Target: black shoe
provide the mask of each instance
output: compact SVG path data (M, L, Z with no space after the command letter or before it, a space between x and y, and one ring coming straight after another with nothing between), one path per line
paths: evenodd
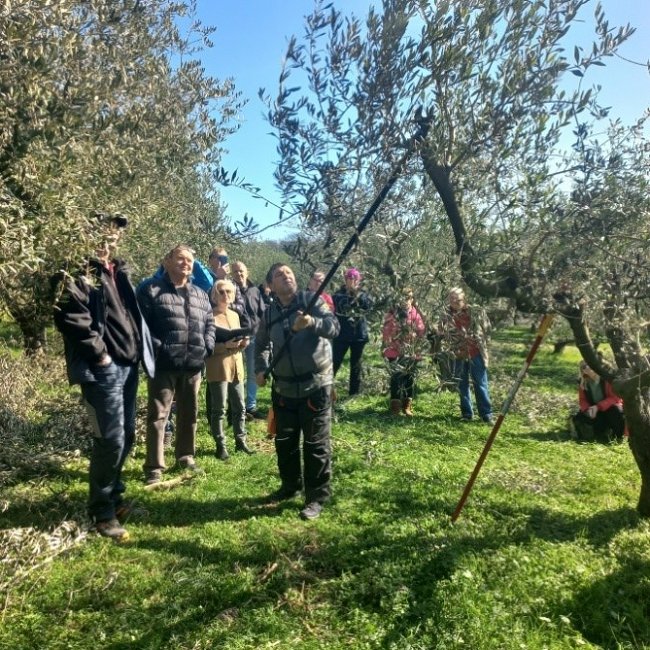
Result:
M240 443L236 445L235 450L237 452L242 452L248 455L254 455L256 452L248 447L246 443Z
M258 409L255 409L251 410L247 410L246 413L246 421L260 420L264 420L266 419L266 415L262 414Z
M318 518L322 512L323 506L320 502L310 502L300 511L299 515L301 519L306 520L312 520Z
M494 423L494 419L493 416L489 415L491 416L486 416L481 418L483 422L487 423L488 424L492 424Z
M295 489L297 490L287 489L281 486L281 488L273 492L268 496L267 501L271 503L283 501L292 499L301 496L301 490Z
M466 422L470 422L473 420L473 416L462 415L461 418L462 421Z
M215 452L215 455L217 459L224 461L229 459L229 454L225 446L218 446Z

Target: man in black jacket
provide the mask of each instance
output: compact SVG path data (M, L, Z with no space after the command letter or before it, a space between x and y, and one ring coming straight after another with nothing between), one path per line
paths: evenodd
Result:
M176 418L175 458L180 467L194 471L200 471L194 460L198 397L204 360L212 353L215 343L215 325L208 295L190 282L194 258L193 252L188 246L178 245L165 256L163 277L141 284L138 290L138 302L151 331L156 357L156 375L148 384L148 399L146 457L144 465L145 481L150 485L160 482L165 465L163 440L165 426L173 400L176 399Z
M94 520L97 532L118 541L124 541L128 535L121 522L130 512L129 504L122 499L125 487L121 479L122 468L134 442L138 372L138 361L142 360L146 373L153 377L154 367L152 343L148 329L139 308L123 261L111 259L127 221L124 216L96 213L104 237L96 259L88 261L85 273L75 279L68 277L54 315L55 324L63 335L69 381L80 384L83 398L94 430L89 472L89 515Z
M277 299L266 311L259 328L256 340L256 366L258 386L265 385L272 346L276 364L273 370L272 402L276 424L275 442L281 486L272 496L272 501L288 499L298 495L304 480L305 504L299 515L304 519L315 519L320 515L323 505L330 499L331 461L330 433L331 427L331 393L333 378L332 354L330 342L339 332L339 322L321 298L308 313L304 313L313 293L298 291L293 271L282 262L271 266L267 278ZM304 471L301 472L300 438L302 432L303 440Z
M265 419L263 415L259 414L257 408L257 386L255 372L255 334L266 309L266 305L258 288L248 278L248 270L245 264L239 260L232 264L231 271L234 282L239 289L243 298L249 327L253 330L248 345L244 351L244 355L246 370L246 418L249 422L254 419Z

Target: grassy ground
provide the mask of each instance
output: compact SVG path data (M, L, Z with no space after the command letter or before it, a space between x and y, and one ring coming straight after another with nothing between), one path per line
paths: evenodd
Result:
M168 491L146 492L141 484L142 445L137 448L125 471L130 493L144 511L128 523L132 541L120 546L93 534L8 587L0 601L0 648L148 648L441 649L650 648L650 525L634 512L640 480L627 445L575 444L566 433L567 408L576 400L576 354L572 348L556 356L544 345L502 429L459 520L453 526L449 519L490 430L485 424L459 422L456 394L436 391L430 378L423 377L413 419L389 418L381 387L385 382L379 357L369 359L369 394L339 401L333 433L335 498L318 521L304 523L298 519L299 500L268 507L261 498L278 485L272 444L266 440L263 422L251 425L250 440L259 453L251 457L234 454L226 464L215 459L205 423L200 426L197 457L207 474ZM16 482L6 490L0 527L6 533L29 525L43 528L84 510L86 462L80 457L51 472L47 480ZM533 337L521 328L502 331L495 341L490 376L495 407L501 403ZM345 396L344 375L339 378L339 394Z

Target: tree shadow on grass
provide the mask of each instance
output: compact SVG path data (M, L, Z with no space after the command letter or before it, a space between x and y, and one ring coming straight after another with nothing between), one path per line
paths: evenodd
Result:
M358 521L349 517L344 524L332 521L329 526L299 522L282 534L281 547L263 532L243 548L211 547L193 539L167 539L157 535L136 541L138 548L173 554L178 557L201 558L201 568L207 574L228 575L235 566L258 575L256 588L246 588L242 582L227 595L215 585L202 612L203 622L219 621L227 609L241 610L243 621L225 627L223 639L234 638L246 625L246 617L255 610L281 607L291 593L307 594L323 578L331 583L332 591L327 598L341 611L362 609L373 615L391 615L390 608L396 593L407 584L411 595L398 624L392 627L383 642L383 647L392 647L419 630L423 616L435 620L442 610L441 583L449 580L467 558L538 539L560 543L581 537L598 548L604 548L621 529L635 526L639 519L631 509L602 512L583 518L575 518L541 508L501 508L494 525L484 524L485 532L477 534L476 526L453 525L445 520L452 507L447 497L416 494L407 486L392 489L392 497L378 503L375 490L360 488L353 497L360 504ZM186 608L180 602L180 611L189 611L186 617L140 639L143 643L163 638L167 640L195 623L192 602L200 596L194 591L186 594ZM390 527L405 511L410 522L428 518L437 520L434 525L423 525L420 531ZM611 647L613 636L604 629L596 635L585 627L585 635ZM240 511L237 503L220 502L220 508L231 511L225 519L236 520ZM363 500L374 509L375 517L371 523L363 522ZM510 518L519 522L515 528L501 526L501 520ZM607 595L607 583L595 591L603 601ZM632 579L632 568L620 580ZM280 567L268 576L269 566ZM634 634L647 634L642 630L634 630Z
M131 550L124 548L132 559L140 550L157 552L162 566L182 577L184 589L163 589L153 583L151 597L144 594L141 606L156 625L130 629L131 641L105 644L107 648L164 647L176 638L207 640L203 632L227 646L245 634L247 639L263 639L269 630L264 629L267 612L285 608L296 617L296 607L309 618L309 593L318 589L318 600L325 598L339 611L362 610L373 616L391 616L396 595L407 586L410 595L396 624L389 627L381 647L397 647L418 632L424 619L444 630L444 585L468 558L539 539L559 543L582 538L597 548L604 548L619 531L637 525L638 517L632 509L598 512L582 518L544 508L475 501L455 526L449 520L456 501L447 484L418 485L405 479L399 467L371 486L361 481L340 496L341 506L332 503L318 522L286 522L277 534L269 535L269 528L246 529L247 543L203 541L180 530L173 537L162 532L168 528L183 528L202 523L235 522L255 517L284 517L290 511L297 513L301 503L298 498L267 509L261 498L219 498L200 501L185 493L165 503L149 497L147 528L135 528ZM566 603L551 606L560 611L576 611L581 598L602 608L618 597L607 590L648 572L635 574L635 567L625 565L619 578L610 577L575 597L570 610L562 610ZM586 620L581 623L585 638L612 648L612 632ZM65 603L66 611L86 610L88 604L81 600ZM107 638L111 639L111 624L119 634L119 622L108 618ZM102 600L95 609L110 611L112 603ZM627 597L617 611L624 613L633 602ZM647 639L647 630L632 630L637 639ZM52 498L44 508L57 506ZM634 596L643 596L640 586ZM403 519L404 527L394 525Z
M280 517L287 511L294 511L297 515L303 504L299 497L281 502L269 503L267 498L262 496L250 498L217 498L206 501L184 495L162 503L154 498L142 501L148 512L147 523L155 526L170 527L187 527L209 522L235 522L244 521L254 518L273 518Z
M650 646L650 570L650 562L649 558L633 555L619 559L620 565L619 569L579 590L562 604L564 611L571 612L572 623L581 633L583 637L598 647L609 648L617 647L646 648ZM629 621L643 622L641 626L631 627Z
M60 474L64 477L64 482L58 491L48 487L46 497L38 487L37 481L11 487L18 492L11 495L9 506L2 514L0 521L0 530L8 530L19 527L32 527L44 531L48 531L57 526L67 519L84 516L86 505L85 499L80 499L72 493L72 482L87 478L87 474L79 470L61 470ZM48 481L51 477L42 480Z

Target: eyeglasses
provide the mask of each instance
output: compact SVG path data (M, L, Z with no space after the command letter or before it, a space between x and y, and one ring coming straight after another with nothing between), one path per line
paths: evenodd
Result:
M227 255L215 254L214 253L209 255L209 259L211 260L213 259L217 259L222 266L228 265L229 261L229 259Z
M234 294L234 291L230 290L225 290L221 289L223 290L218 290L219 294L224 295L225 295L229 294L230 295Z

